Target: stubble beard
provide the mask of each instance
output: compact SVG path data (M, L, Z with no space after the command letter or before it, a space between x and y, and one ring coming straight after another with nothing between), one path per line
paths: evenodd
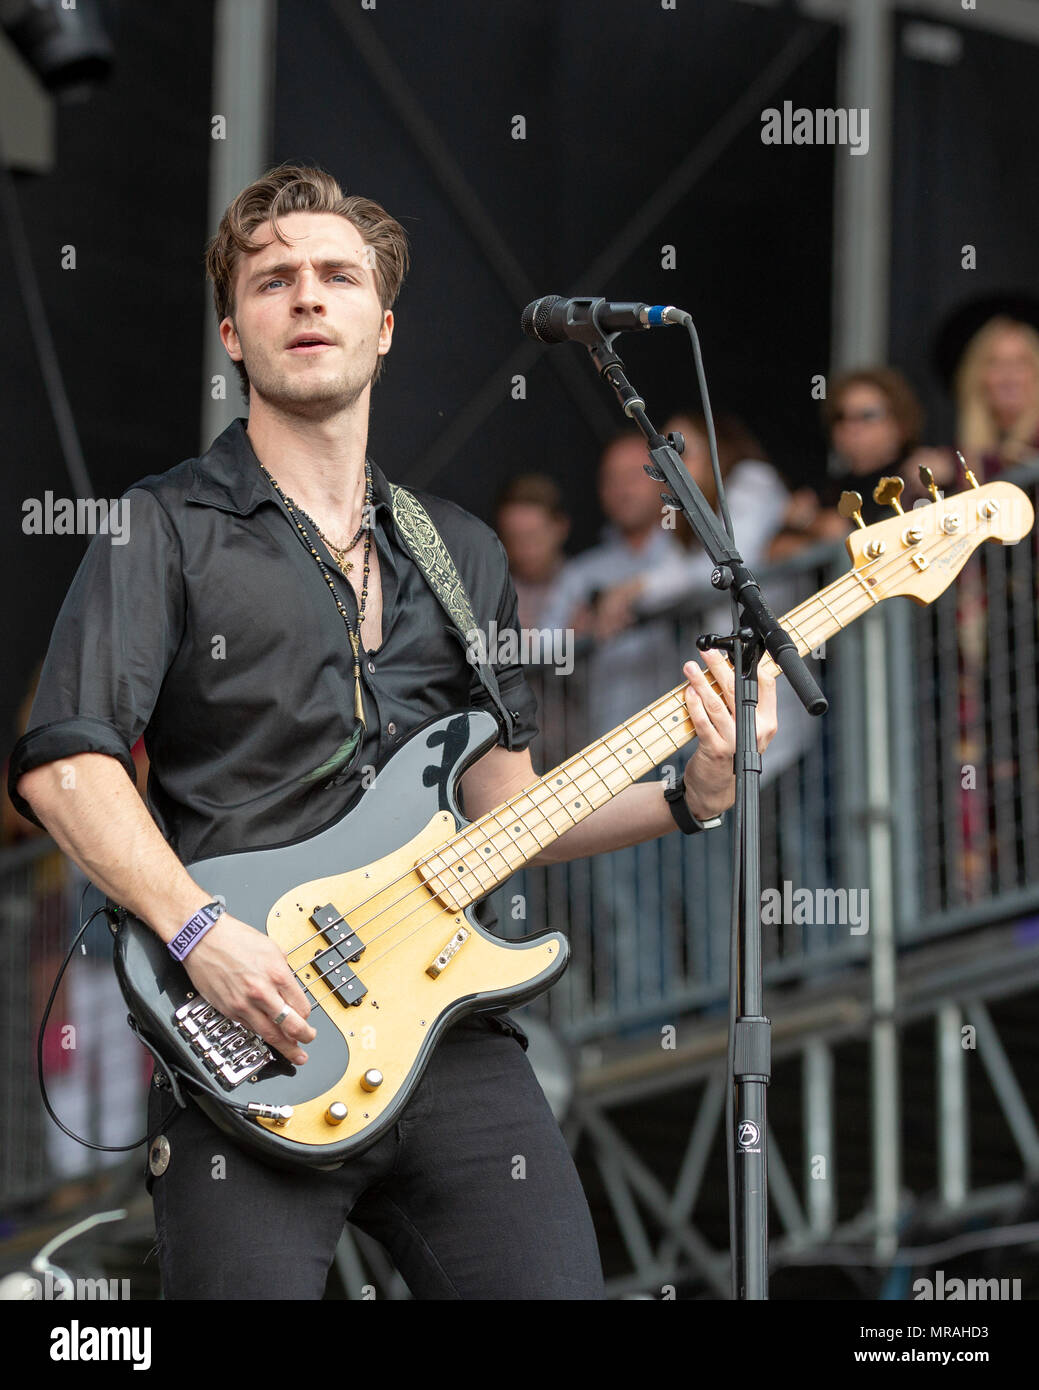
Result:
M321 421L354 408L372 382L380 360L373 339L369 362L367 351L362 358L346 362L338 374L318 376L315 372L295 373L280 370L267 359L245 363L251 389L269 406L283 414L303 419ZM369 346L364 343L362 351Z

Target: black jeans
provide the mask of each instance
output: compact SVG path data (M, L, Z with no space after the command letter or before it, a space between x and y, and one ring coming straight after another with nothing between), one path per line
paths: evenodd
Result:
M166 1090L151 1089L149 1131L162 1130L170 1144L170 1162L162 1176L148 1178L154 1205L164 1297L171 1299L320 1299L345 1220L383 1243L416 1299L587 1300L604 1298L601 1265L587 1202L566 1144L519 1041L504 1022L485 1017L465 1019L444 1035L401 1121L366 1152L331 1172L277 1169L228 1138L193 1104L179 1110Z

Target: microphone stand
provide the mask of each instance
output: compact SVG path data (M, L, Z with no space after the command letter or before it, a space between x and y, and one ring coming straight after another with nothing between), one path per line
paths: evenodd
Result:
M570 333L586 346L599 373L615 391L625 413L645 435L652 463L644 467L651 478L668 486L661 498L669 505L681 508L715 566L711 584L730 593L739 625L730 636L701 635L697 647L725 649L731 656L735 679L736 721L735 884L731 932L737 948L734 998L730 1000L732 1077L727 1142L730 1177L734 1172L735 1218L730 1230L732 1245L732 1297L743 1301L768 1298L766 1093L771 1073L771 1023L763 1013L760 902L760 757L756 748L757 665L766 650L786 676L808 712L816 716L825 712L827 703L792 642L764 600L759 586L670 442L656 430L645 412L645 403L628 381L623 363L611 346L617 334L605 335L595 322L597 304L592 304L592 322ZM691 322L685 313L671 321Z

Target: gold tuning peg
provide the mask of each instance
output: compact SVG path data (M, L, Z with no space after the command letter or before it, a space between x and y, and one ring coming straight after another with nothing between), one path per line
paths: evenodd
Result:
M921 465L919 468L919 474L921 481L928 491L933 501L937 502L940 500L938 491L932 471L928 467Z
M861 494L853 491L843 491L839 499L838 508L839 514L846 519L853 520L858 528L865 529L865 525L861 513L863 502Z
M965 478L971 488L978 489L980 485L975 475L967 465L963 453L956 449L956 456L960 463L964 471Z
M896 513L902 515L904 511L899 500L904 488L903 480L897 476L882 478L875 488L873 494L873 500L879 504L891 506Z

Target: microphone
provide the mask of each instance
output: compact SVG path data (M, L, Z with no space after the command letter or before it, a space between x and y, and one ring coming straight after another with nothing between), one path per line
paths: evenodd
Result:
M646 329L681 322L685 317L684 312L671 306L649 305L639 302L620 302L591 297L564 298L550 294L528 304L521 315L521 328L529 336L549 345L570 340L587 341L603 333Z

